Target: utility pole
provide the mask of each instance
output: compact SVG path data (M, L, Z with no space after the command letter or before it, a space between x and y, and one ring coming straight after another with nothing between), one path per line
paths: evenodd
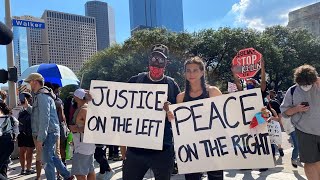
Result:
M8 87L9 93L8 91L9 97L8 96L9 102L9 107L12 108L16 107L17 103L16 84L16 83L12 81L8 81ZM10 5L10 0L5 0L5 15L6 25L12 30L11 10ZM13 50L13 43L11 42L10 44L6 45L7 61L7 67L14 67Z

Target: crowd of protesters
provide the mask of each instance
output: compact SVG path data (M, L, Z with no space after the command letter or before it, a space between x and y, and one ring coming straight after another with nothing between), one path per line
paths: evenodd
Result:
M37 173L37 179L40 179L42 167L45 172L46 178L50 180L61 179L111 179L115 172L109 167L108 160L123 160L123 180L142 180L148 169L152 170L156 180L169 180L175 168L175 162L173 146L173 137L170 122L174 115L168 109L168 104L175 104L223 95L218 87L211 86L206 83L204 63L202 57L192 56L187 59L184 65L185 80L183 93L173 78L165 75L165 70L169 57L169 50L166 45L158 44L152 47L149 58L148 72L138 74L130 78L129 83L162 84L168 84L168 98L164 108L167 112L162 150L153 150L129 147L121 147L121 158L119 154L119 147L113 146L88 144L83 142L84 128L87 110L87 104L92 98L89 92L83 89L77 89L64 103L59 97L59 86L45 82L41 74L33 73L24 81L30 85L31 92L22 92L19 97L21 109L17 118L13 117L6 103L6 93L1 90L0 111L0 147L9 147L0 149L0 179L7 179L7 172L10 155L13 151L14 141L18 138L19 154L21 169L21 175L26 175ZM261 80L251 79L240 80L236 75L236 71L232 68L235 83L239 91L247 89L260 88L263 96L262 101L272 116L271 120L279 122L286 132L290 135L293 146L291 161L293 167L297 168L299 161L303 162L307 179L320 180L320 108L320 81L316 69L309 65L303 65L294 70L294 80L296 84L289 88L284 95L282 91L267 90L264 61L261 60ZM66 148L68 144L68 133L72 133L74 146L71 173L66 169ZM218 180L223 179L223 170L207 172L209 180ZM272 152L275 157L277 148L280 156L285 156L281 144L272 144ZM186 180L198 180L202 179L202 173L185 174ZM34 148L36 152L36 172L31 167ZM100 165L100 172L96 175L94 171L94 158ZM106 150L109 146L109 155L107 159ZM264 171L268 169L260 169Z

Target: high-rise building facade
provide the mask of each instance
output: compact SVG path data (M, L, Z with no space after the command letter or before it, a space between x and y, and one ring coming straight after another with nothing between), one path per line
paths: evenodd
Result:
M28 67L33 65L42 63L42 47L40 46L41 42L41 29L29 28L17 26L13 26L14 40L13 39L14 51L14 58L17 69L18 76L20 76ZM17 19L21 19L19 18L27 19L33 21L41 22L44 20L30 16L25 16L17 17L15 16L12 18Z
M48 43L42 43L43 40L42 35L44 30L40 29L33 29L29 28L27 29L28 45L28 50L29 54L28 55L29 59L29 63L31 66L43 63L47 63L47 61L44 57L43 52L44 54L44 46L48 46Z
M27 30L25 27L21 27L15 26L13 28L14 37L13 41L14 49L14 54L15 66L17 67L17 71L19 77L23 71L27 68L29 67L28 49L27 36Z
M116 42L115 25L115 20L113 8L108 4L106 2L96 1L87 1L85 5L85 12L86 16L88 16L95 17L96 23L97 46L97 48L98 52L99 51L109 47Z
M54 63L66 66L68 67L76 73L80 70L82 66L91 56L97 52L96 33L96 25L95 18L86 16L77 15L49 10L47 10L42 14L42 19L44 19L46 24L46 28L42 34L42 42L50 45L41 47L44 48L43 59L47 60L51 63Z
M131 32L141 29L146 28L154 28L156 27L165 28L171 31L178 32L184 32L183 11L183 7L182 0L129 0L130 22Z
M294 11L289 12L289 18L288 27L293 28L302 28L306 29L310 32L316 36L320 37L320 2L313 4L296 10Z

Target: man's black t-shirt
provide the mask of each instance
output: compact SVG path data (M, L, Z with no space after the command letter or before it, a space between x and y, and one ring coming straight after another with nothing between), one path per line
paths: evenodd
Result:
M180 89L176 82L171 78L166 76L160 81L154 81L150 80L146 73L141 81L142 82L137 82L140 75L137 75L130 78L129 83L136 83L155 84L168 84L168 97L167 101L168 101L172 104L176 104L176 96L180 93ZM164 134L163 143L163 150L164 150L171 147L173 143L173 137L171 125L171 124L166 117L165 124ZM139 148L134 148L130 147L129 149L136 152L154 152L154 150L145 149ZM167 82L170 81L174 81L170 83Z

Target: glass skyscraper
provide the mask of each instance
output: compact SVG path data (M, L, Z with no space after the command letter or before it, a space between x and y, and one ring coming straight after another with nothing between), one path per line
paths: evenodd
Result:
M182 0L129 0L130 18L130 22L131 32L132 32L138 29L148 28L152 28L156 27L165 28L171 31L178 32L184 32L183 13L183 9Z
M13 42L14 46L14 58L17 69L18 75L18 76L22 75L20 74L29 67L28 48L28 47L27 28L23 27L14 26L13 28L14 38Z
M116 42L115 25L115 21L114 12L111 6L104 2L98 1L87 1L85 5L85 12L86 16L88 16L95 17L96 21L96 26L97 46L97 50L99 51L104 49Z

